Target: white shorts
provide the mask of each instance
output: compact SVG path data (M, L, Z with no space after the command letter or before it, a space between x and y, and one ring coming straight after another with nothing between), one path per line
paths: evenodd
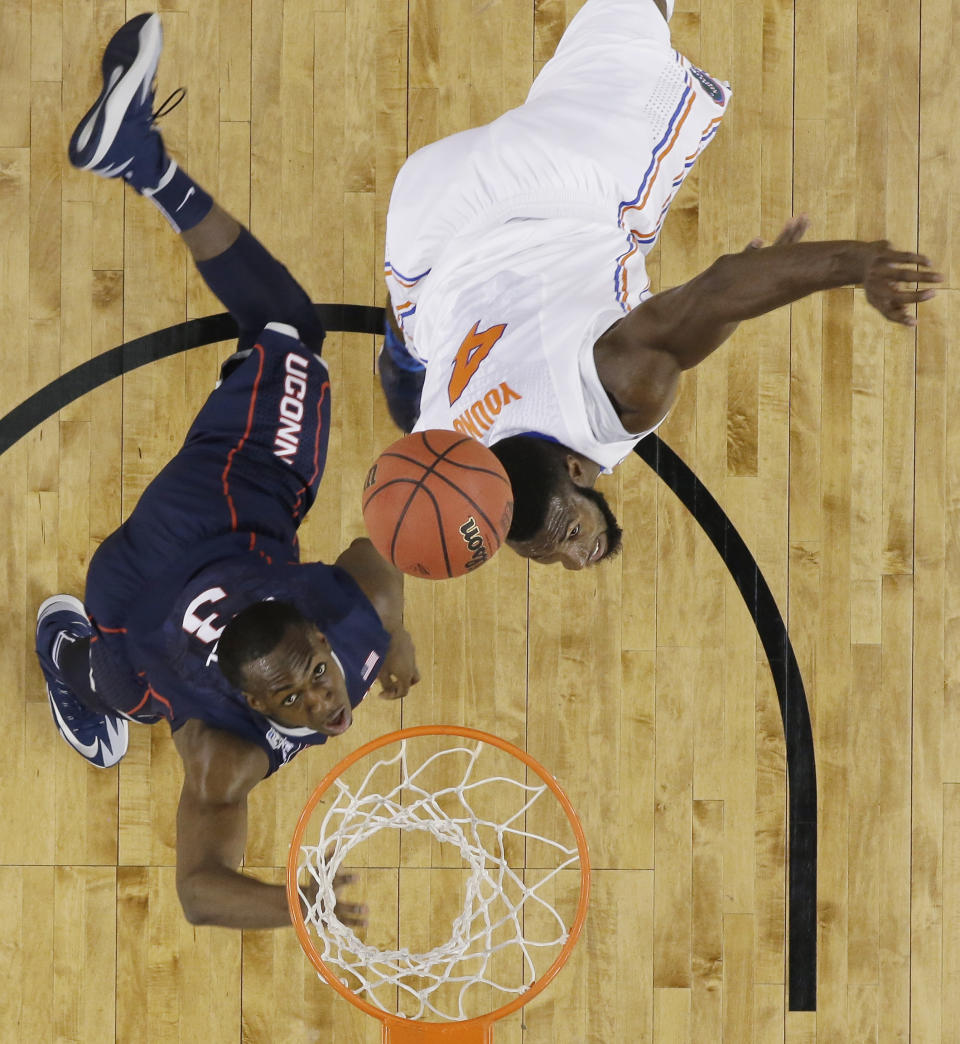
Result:
M402 288L434 264L439 251L456 236L476 232L481 226L524 217L583 217L589 220L616 220L618 203L631 199L650 161L657 137L669 119L689 64L671 48L668 26L653 0L588 0L567 28L556 52L535 80L525 103L488 125L449 136L416 152L405 163L394 186L387 221L387 276L395 273Z
M697 157L716 132L730 96L729 87L718 83L671 48L668 26L654 0L587 0L566 30L556 52L535 81L524 104L487 125L456 134L421 149L406 161L395 183L387 216L385 274L391 301L409 350L417 356L416 312L421 293L474 255L484 234L512 221L557 218L605 228L618 235L623 246L609 248L618 261L618 304L626 310L647 292L642 257L653 247L670 203Z

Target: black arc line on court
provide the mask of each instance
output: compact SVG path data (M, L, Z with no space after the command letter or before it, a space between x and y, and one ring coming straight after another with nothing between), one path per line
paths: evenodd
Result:
M686 464L669 446L653 434L637 444L634 450L673 491L712 542L744 599L764 648L777 693L784 730L788 781L788 998L790 1011L816 1011L817 883L817 781L811 724L803 681L790 639L776 601L749 549L719 504Z
M72 369L41 389L0 419L0 455L36 426L83 395L114 378L154 361L175 355L186 350L236 338L238 333L237 325L228 312L180 323L122 344ZM375 334L383 332L383 309L356 305L319 305L314 308L327 331Z
M716 500L678 455L654 433L641 441L634 450L672 490L711 540L739 589L757 629L776 688L784 729L788 783L788 998L790 1011L816 1011L817 791L812 732L804 686L792 645L777 604L752 554ZM28 398L0 419L0 455L47 418L93 389L143 365L193 348L236 338L237 326L228 313L183 322L122 344L74 368ZM327 331L379 334L383 331L384 309L354 305L316 305L316 310Z

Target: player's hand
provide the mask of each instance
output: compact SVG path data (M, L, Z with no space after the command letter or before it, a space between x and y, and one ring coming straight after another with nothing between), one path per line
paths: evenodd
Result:
M405 628L401 627L393 632L391 643L378 678L382 688L380 697L384 699L396 699L405 697L412 686L420 681L420 675L416 663L416 655L412 638Z
M805 234L809 227L809 220L806 215L801 214L790 218L772 245L777 246L798 242ZM756 237L745 247L747 251L760 249L767 245L761 237Z
M335 915L344 925L356 929L364 928L368 925L369 909L363 902L347 902L341 899L341 891L357 881L357 875L348 871L335 874L333 887L336 898ZM320 885L317 879L312 876L307 884L300 887L302 911L305 918L316 903Z
M931 262L924 255L893 250L888 242L884 240L868 244L867 259L862 283L868 302L886 318L894 322L911 327L916 326L916 318L907 311L909 306L934 297L935 289L921 288L918 284L943 282L943 276L930 268Z

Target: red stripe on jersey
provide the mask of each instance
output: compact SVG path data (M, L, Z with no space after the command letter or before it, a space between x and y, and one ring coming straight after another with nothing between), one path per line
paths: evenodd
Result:
M167 715L171 721L174 716L171 703L151 686L148 685L147 695L155 698L165 705L167 709Z
M241 450L251 431L259 385L263 370L265 355L264 350L260 344L256 344L254 348L259 354L259 363L258 370L251 393L245 432L234 448L229 452L222 476L223 493L227 501L231 519L231 531L237 531L237 519L235 507L229 491L229 474L235 454Z

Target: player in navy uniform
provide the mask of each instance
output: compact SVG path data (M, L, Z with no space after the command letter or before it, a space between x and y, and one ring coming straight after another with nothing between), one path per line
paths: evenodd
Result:
M206 281L238 321L238 351L224 363L221 382L199 413L180 451L145 491L130 517L96 552L89 570L84 604L65 594L45 600L38 613L37 649L56 723L64 738L95 766L110 767L127 749L128 721L168 722L185 767L177 829L177 891L189 921L248 929L289 925L285 890L237 873L245 842L247 794L257 783L305 748L345 732L368 688L378 677L386 697L401 697L419 680L412 641L402 625L403 577L364 540L357 540L331 565L298 561L297 528L314 500L325 463L330 417L330 388L326 366L319 356L324 334L307 294L269 253L171 160L154 125L152 84L163 43L158 15L140 15L117 32L104 51L102 92L70 139L71 163L104 177L120 177L157 205L184 240ZM348 923L362 923L366 912L360 904L341 904L339 915Z

